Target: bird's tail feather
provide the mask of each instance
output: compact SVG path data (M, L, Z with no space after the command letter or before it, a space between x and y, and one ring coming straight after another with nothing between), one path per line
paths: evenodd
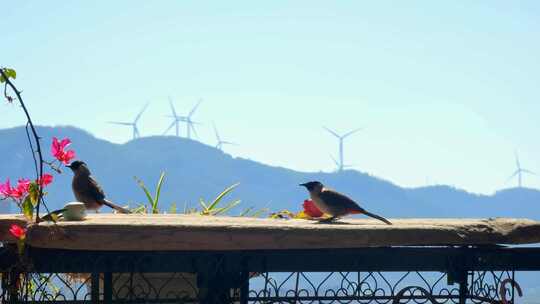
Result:
M113 209L119 212L120 213L128 214L131 213L128 209L121 207L105 199L103 201L104 204Z
M392 223L383 217L380 216L366 211L364 211L364 214L368 216L379 220L389 225L392 225Z

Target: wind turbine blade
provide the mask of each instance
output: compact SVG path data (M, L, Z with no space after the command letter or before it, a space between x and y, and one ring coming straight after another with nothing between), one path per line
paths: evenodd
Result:
M173 121L169 126L163 133L164 136L171 128L175 126L176 122L177 121Z
M147 108L149 104L150 103L146 103L142 110L139 113L136 117L134 121L134 123L137 123L141 116Z
M525 169L521 169L521 172L528 173L528 174L537 175L535 172Z
M171 97L168 97L171 110L173 114L173 116L176 120L177 116L173 103L173 102Z
M505 184L509 182L511 180L516 176L518 175L520 171L518 170L517 170L506 180Z
M199 138L199 137L195 128L192 122L190 122L188 126L193 132L195 136L195 137Z
M225 141L220 142L223 144L233 145L238 146L238 144L233 142Z
M221 140L216 126L214 122L212 122L213 128L215 133L216 139L217 137L218 142L221 142Z
M516 165L518 170L521 169L520 163L517 151L515 151Z
M340 138L342 137L337 134L337 133L330 129L324 126L322 127L330 133L334 135L335 137Z
M361 128L357 128L359 129L356 129L347 133L346 134L341 137L344 138L345 138L363 129Z
M122 122L109 121L106 123L120 125L128 126L132 126L133 124L134 123Z
M336 159L331 155L330 156L331 158L339 169L340 165Z
M199 100L197 104L195 106L190 112L188 116L190 119L191 117L195 112L199 106L201 104L202 100Z

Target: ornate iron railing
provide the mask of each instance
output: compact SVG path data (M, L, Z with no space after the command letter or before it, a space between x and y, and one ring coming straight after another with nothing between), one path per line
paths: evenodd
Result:
M250 291L249 300L255 303L268 303L268 301L282 302L319 303L425 303L459 303L461 296L459 286L447 284L448 277L446 273L426 273L417 271L401 273L361 272L301 273L303 272L280 274L277 279L275 274L265 273L251 282L257 284L257 280L261 280L264 287ZM471 272L468 276L468 289L465 297L475 303L501 303L504 299L511 302L514 298L514 290L506 288L503 294L499 294L503 282L514 279L514 272L484 272Z
M0 248L0 269L2 277L0 291L2 303L342 303L387 304L420 303L432 304L455 303L489 303L506 304L515 303L521 292L515 277L517 270L540 271L540 248L467 248L437 247L433 248L368 248L364 249L222 252L96 252L30 249L22 259L11 248Z

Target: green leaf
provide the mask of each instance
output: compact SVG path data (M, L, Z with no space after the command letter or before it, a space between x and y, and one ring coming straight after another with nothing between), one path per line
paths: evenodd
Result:
M201 197L199 200L199 202L205 211L207 211L209 209Z
M34 207L31 200L30 196L27 196L23 202L22 206L22 210L24 215L27 219L32 220L33 218L33 213Z
M253 205L252 207L247 208L240 213L239 216L240 217L244 217L248 215L250 211L254 209Z
M16 77L17 75L15 70L14 69L6 68L5 67L4 71L7 77L10 78L16 79Z
M208 208L210 210L212 210L221 200L221 199L233 190L240 184L238 183L237 183L233 185L224 190L223 192L219 194L213 202Z
M144 192L150 205L154 206L153 205L153 199L149 191L144 184L142 180L141 180L136 177L134 177L137 183Z
M262 213L266 213L270 210L268 208L264 208L262 209L261 209L255 212L250 216L253 217L260 217L264 214Z
M162 172L160 176L159 180L156 187L156 192L152 207L152 213L157 214L155 213L159 213L158 206L159 199L162 185L163 185L165 174L165 172Z
M52 216L51 217L52 221L56 223L58 221L59 217L59 215L55 213L54 213L50 215Z
M225 207L219 208L212 213L214 215L216 215L228 212L231 209L237 205L241 202L240 200L236 200L226 205Z
M146 213L146 206L144 204L140 204L139 206L130 210L132 214L133 213L138 214L142 214Z
M29 197L31 202L33 206L37 206L39 199L39 187L36 182L31 182L29 186L28 195L27 197Z
M0 75L0 83L4 83L5 81L5 77L4 79L3 75Z

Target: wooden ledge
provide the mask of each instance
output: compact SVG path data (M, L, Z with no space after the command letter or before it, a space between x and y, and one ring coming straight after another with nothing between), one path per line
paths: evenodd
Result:
M390 246L480 245L540 243L540 222L524 219L389 219L394 225L386 225L378 221L369 219L343 219L334 224L322 224L315 221L247 218L233 217L212 217L193 215L146 215L90 214L86 220L77 222L42 223L28 227L27 243L33 247L81 250L101 250L105 251L122 250L136 251L179 250L184 251L215 250L299 249L352 248ZM14 241L7 231L12 223L25 223L21 215L0 215L0 241Z

